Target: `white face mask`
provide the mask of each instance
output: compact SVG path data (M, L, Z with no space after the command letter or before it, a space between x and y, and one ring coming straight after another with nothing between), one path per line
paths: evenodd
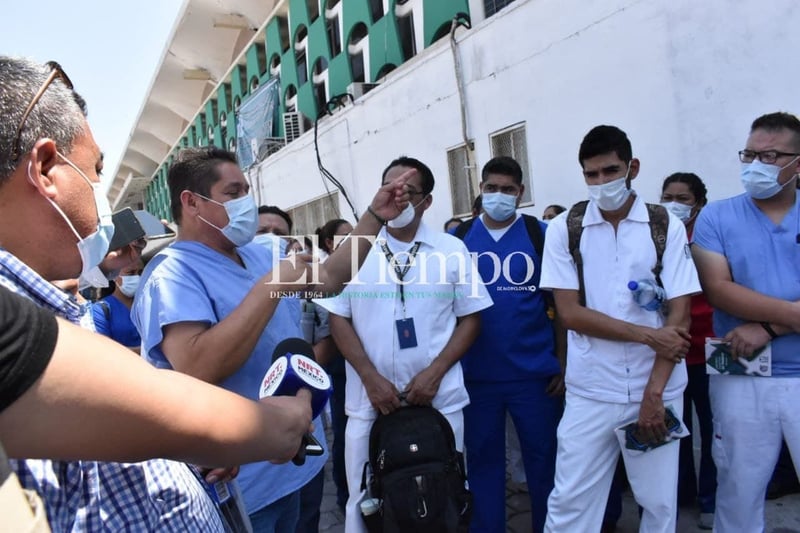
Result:
M625 203L631 194L631 190L627 186L627 181L630 168L630 164L625 176L604 184L588 186L589 199L595 202L602 211L615 211L621 208Z
M671 202L662 202L661 205L680 219L684 223L688 222L692 217L692 211L695 205L688 205L673 201Z
M59 213L78 240L77 246L82 262L82 267L79 277L81 286L108 287L108 279L99 266L109 252L109 246L114 233L111 208L107 198L101 188L101 184L92 182L79 168L61 153L57 152L60 157L71 167L89 184L92 189L98 221L95 231L86 237L82 238L62 209L51 198L46 198L53 207ZM29 162L27 171L29 180L34 183L31 173L31 162Z
M410 202L403 211L395 218L387 222L387 226L391 228L398 229L405 228L413 222L416 214L415 209L424 202L427 197L427 195L417 204L413 206Z
M229 221L225 228L220 228L202 217L197 217L210 226L218 230L233 244L238 247L244 246L252 241L256 233L258 226L258 210L253 197L248 194L222 203L197 193L193 193L208 201L223 206L226 211Z
M122 294L132 299L140 283L141 275L130 275L128 276L120 276L122 282L120 286L119 284L119 289Z

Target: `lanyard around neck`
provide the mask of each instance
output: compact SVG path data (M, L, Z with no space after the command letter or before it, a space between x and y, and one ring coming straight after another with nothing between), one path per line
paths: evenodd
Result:
M406 312L404 294L404 287L403 278L408 272L420 247L421 243L420 241L416 241L408 253L408 259L401 270L399 265L394 260L394 255L389 248L387 243L384 241L379 244L389 264L392 265L397 276L400 293L401 304L403 309L403 314L405 318Z

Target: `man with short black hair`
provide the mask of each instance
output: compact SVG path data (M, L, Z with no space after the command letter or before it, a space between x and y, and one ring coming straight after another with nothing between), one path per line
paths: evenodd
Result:
M483 213L466 224L470 225L462 237L468 249L478 257L478 269L494 302L493 306L481 311L482 330L461 361L471 404L465 408L465 440L470 488L475 495L472 531L502 531L505 526L505 472L506 458L505 425L508 412L519 440L531 504L532 531L542 531L547 509L547 498L552 488L556 453L556 428L561 415L563 398L563 341L557 358L553 322L548 315L550 296L538 288L541 263L541 251L546 225L531 217L516 212L524 192L521 167L512 157L496 157L487 162L482 171L481 191Z
M85 117L85 102L76 94L59 64L41 65L30 60L0 57L0 188L0 284L68 320L93 330L89 310L49 282L79 277L88 283L107 283L107 272L131 263L139 252L132 247L112 253L101 269L113 232L110 207L99 182L103 159ZM175 461L155 460L132 464L107 462L26 460L13 462L22 485L42 496L52 531L150 530L171 530L224 531L216 507L186 465Z
M678 442L666 442L665 406L671 406L677 417L681 416L686 374L682 361L689 349L690 296L701 289L688 251L685 228L679 219L659 206L646 205L631 188L631 181L638 176L640 166L625 132L613 126L598 126L586 133L579 150L579 160L590 198L549 223L545 245L541 287L552 288L559 317L568 329L565 412L558 428L558 449L554 491L550 494L545 532L599 531L620 448L634 496L643 509L640 532L675 532L677 511ZM631 280L662 285L669 314L646 309L636 303L627 285ZM641 453L620 444L617 428L630 420L636 421L640 443L649 446L661 445ZM663 235L663 258L655 244L652 231L656 218L669 221ZM573 236L578 236L577 248L572 249Z
M345 463L349 492L346 508L345 532L353 533L366 531L359 508L364 492L361 488L362 470L368 459L370 430L378 413L389 414L401 406L401 395L411 405L431 405L443 413L452 427L457 449L463 451L463 407L469 402L459 360L480 330L479 311L492 304L464 244L451 235L431 229L421 221L432 202L433 174L425 164L415 158L399 157L387 166L382 175L384 185L411 171L408 182L409 206L380 233L356 278L337 298L318 301L330 312L331 333L347 362L345 409L348 419L345 434Z
M289 214L278 207L273 205L263 205L258 208L258 228L256 232L257 235L267 233L271 233L283 237L291 235L293 227L293 222Z
M92 304L92 316L95 328L97 332L110 338L136 352L140 352L141 339L130 317L130 311L144 265L142 261L137 261L122 269L114 281L114 292Z
M142 337L142 356L157 367L173 369L257 400L261 381L272 363L273 351L282 339L301 336L297 301L280 299L281 294L303 290L311 283L312 266L299 258L274 262L271 249L252 242L258 227L257 209L249 186L232 153L213 147L182 149L169 169L168 180L173 216L180 230L177 241L154 257L146 267L131 315ZM304 466L252 463L242 466L238 480L254 531L294 531L299 514L299 489L324 466L324 457L308 458ZM366 236L376 233L386 219L394 218L407 203L406 176L398 176L379 190L352 234L363 238L347 240L318 270L321 291L337 292L352 275L351 256L363 260L369 248ZM317 424L317 435L324 440L321 424Z
M714 332L728 342L734 358L751 358L755 351L770 344L772 357L771 377L712 375L709 382L715 436L712 452L717 469L716 509L714 531L764 531L764 495L784 438L794 459L800 457L800 418L797 407L800 384L800 290L796 281L800 276L798 253L800 249L800 201L795 188L800 171L800 120L793 114L778 112L760 116L752 124L745 148L738 153L742 164L740 178L746 193L710 204L701 211L695 226L692 250L706 297L714 309Z

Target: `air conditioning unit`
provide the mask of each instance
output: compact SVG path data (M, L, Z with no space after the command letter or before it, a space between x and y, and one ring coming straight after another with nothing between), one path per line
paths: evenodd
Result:
M267 157L277 152L286 145L285 138L271 137L266 137L260 146L258 153L258 160L259 162L263 160Z
M302 114L298 112L284 112L283 117L284 135L285 143L287 144L292 142L305 132L305 123Z
M359 98L380 84L378 83L352 82L348 87L347 92L352 95L355 100Z

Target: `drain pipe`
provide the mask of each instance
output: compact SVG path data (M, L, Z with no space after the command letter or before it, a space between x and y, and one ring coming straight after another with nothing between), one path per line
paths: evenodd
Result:
M450 45L453 57L454 68L459 100L462 136L466 151L467 167L467 172L470 182L471 187L475 185L474 176L474 172L476 168L474 158L474 142L470 140L468 133L467 118L467 112L462 70L455 37L455 31L460 25L469 28L457 15L451 22L450 37Z

